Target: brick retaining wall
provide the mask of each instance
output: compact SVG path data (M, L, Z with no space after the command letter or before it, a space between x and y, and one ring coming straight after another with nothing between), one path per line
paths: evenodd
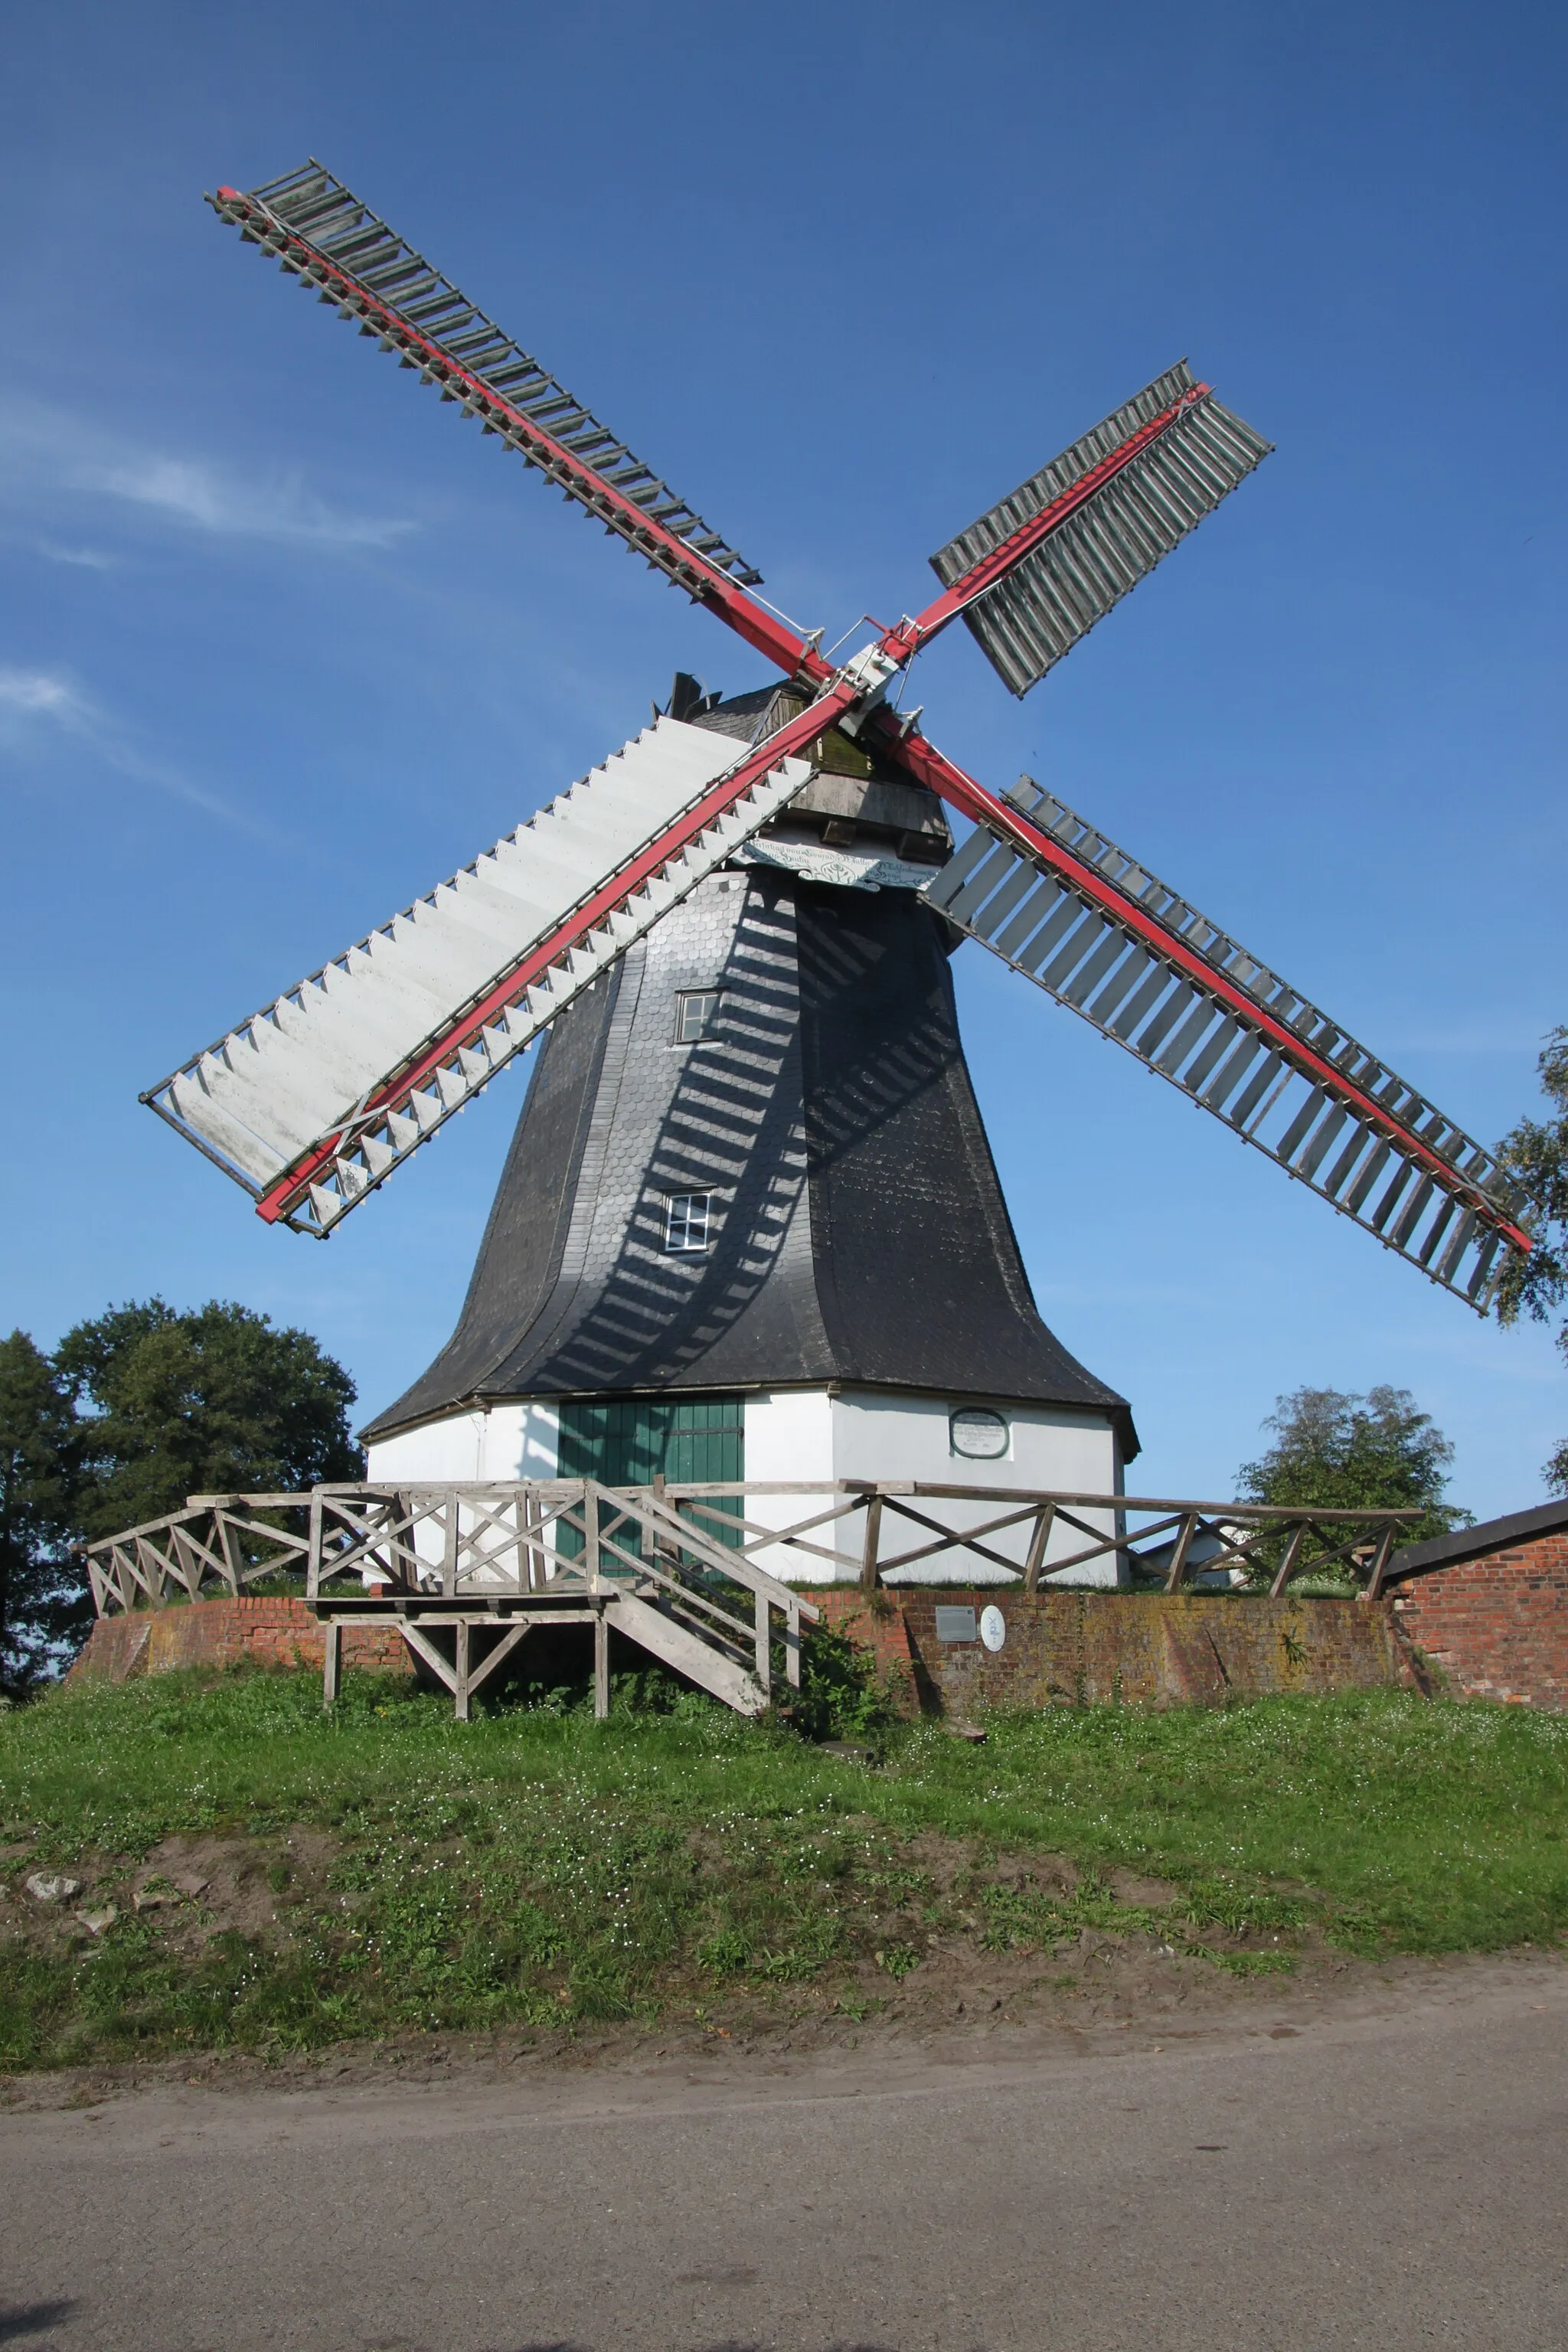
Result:
M828 1625L872 1651L879 1675L904 1691L904 1706L968 1720L985 1709L1112 1703L1154 1706L1208 1704L1279 1693L1414 1685L1421 1679L1397 1620L1385 1608L1351 1600L1243 1598L1195 1593L1171 1595L1048 1588L1030 1596L1017 1589L921 1587L888 1588L871 1603L856 1588L809 1588ZM1003 1649L938 1641L937 1606L999 1607L1006 1628Z
M225 1597L155 1610L135 1611L99 1620L67 1676L68 1681L100 1680L120 1683L133 1675L193 1667L227 1667L246 1664L278 1669L310 1668L320 1674L324 1659L324 1630L303 1601L289 1597ZM404 1675L413 1672L408 1651L395 1624L384 1622L344 1624L342 1652L345 1667Z

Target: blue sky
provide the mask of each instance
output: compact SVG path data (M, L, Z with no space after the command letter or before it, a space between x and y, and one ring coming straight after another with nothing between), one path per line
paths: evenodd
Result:
M930 551L1181 353L1279 447L1263 469L1021 706L958 631L921 660L913 691L939 743L995 786L1026 769L1131 848L1488 1141L1534 1104L1538 1042L1568 1011L1563 921L1564 18L1543 6L1494 5L905 5L346 7L279 0L264 13L56 0L9 17L4 121L6 356L0 362L0 812L7 881L0 982L12 1073L0 1316L45 1341L114 1298L231 1297L310 1328L353 1369L368 1414L425 1366L453 1322L525 1081L516 1070L325 1245L262 1228L246 1199L137 1104L138 1089L463 862L635 731L679 666L731 692L763 681L763 666L219 228L201 192L258 184L315 152L498 317L762 567L775 602L828 632L925 601ZM1539 1465L1568 1427L1568 1381L1544 1335L1486 1327L973 946L956 962L971 1065L1042 1308L1069 1346L1131 1398L1144 1440L1141 1490L1223 1496L1280 1390L1407 1385L1457 1443L1454 1496L1483 1516L1540 1500Z

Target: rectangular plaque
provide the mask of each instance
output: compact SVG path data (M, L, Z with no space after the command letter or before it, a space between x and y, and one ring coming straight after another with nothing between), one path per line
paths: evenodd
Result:
M936 1633L939 1641L945 1643L973 1643L977 1639L975 1610L971 1606L939 1605L935 1609Z

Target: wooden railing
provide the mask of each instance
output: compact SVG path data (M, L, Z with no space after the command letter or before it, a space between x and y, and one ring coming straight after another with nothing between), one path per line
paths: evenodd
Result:
M282 1571L300 1576L307 1599L341 1597L350 1578L395 1594L476 1601L637 1578L652 1582L696 1624L723 1618L735 1641L741 1618L714 1591L726 1581L782 1611L797 1583L949 1581L1015 1582L1028 1591L1052 1581L1140 1581L1176 1592L1200 1571L1238 1569L1278 1596L1302 1576L1348 1570L1369 1598L1380 1592L1393 1550L1417 1521L1413 1511L1321 1509L894 1481L675 1483L617 1489L583 1480L321 1486L311 1493L192 1496L184 1509L82 1548L99 1615L225 1591L237 1595Z
M310 1496L309 1493L236 1495L190 1497L184 1509L81 1547L97 1613L100 1617L142 1606L157 1608L220 1590L236 1596L280 1572L303 1575L310 1549Z

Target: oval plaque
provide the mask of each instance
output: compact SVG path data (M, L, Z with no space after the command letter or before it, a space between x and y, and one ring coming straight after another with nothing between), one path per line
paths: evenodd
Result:
M1005 1621L1000 1609L994 1604L985 1607L979 1618L979 1630L981 1641L989 1652L999 1652L1004 1647L1006 1635Z
M950 1443L953 1454L974 1459L994 1459L1004 1457L1008 1451L1009 1434L1008 1424L1002 1415L989 1409L969 1408L954 1412L950 1417Z

